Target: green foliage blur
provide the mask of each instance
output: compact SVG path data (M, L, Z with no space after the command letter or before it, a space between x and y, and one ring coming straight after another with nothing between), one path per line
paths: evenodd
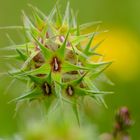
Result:
M140 64L138 63L140 59L140 38L139 40L140 32L140 0L116 0L118 1L110 0L69 0L73 9L78 12L78 19L79 23L83 23L91 21L97 21L101 20L103 22L102 27L103 28L111 30L118 30L119 34L124 33L123 38L121 35L121 40L122 44L124 44L128 41L128 45L130 40L127 41L127 37L132 38L131 45L128 46L129 50L131 48L130 53L126 53L128 58L132 60L134 56L138 56L132 61L127 61L126 56L121 53L121 49L123 49L123 45L120 48L119 46L118 55L120 52L119 61L126 60L124 64L126 63L132 67L132 69L128 69L125 65L117 65L117 67L120 67L119 72L114 68L107 71L107 74L110 78L115 84L114 86L110 86L102 82L102 88L106 89L110 89L116 92L114 95L110 95L105 98L108 106L108 110L102 106L95 105L89 102L87 107L85 109L90 123L97 125L100 134L106 132L112 132L113 125L114 119L114 114L117 109L122 106L127 106L131 112L132 117L135 122L133 126L130 130L130 135L132 136L132 140L139 140L140 120L140 113L139 109L140 103L139 98L140 100L140 71ZM14 83L9 89L10 90L5 91L9 86L11 79L1 75L6 72L9 68L9 64L12 63L16 68L17 64L12 61L2 59L1 56L2 56L8 53L0 50L0 136L10 136L17 132L19 128L20 116L22 113L14 118L16 105L14 103L8 104L8 103L14 96L18 96L24 88L23 84L18 82ZM54 5L56 1L52 0L11 0L1 0L0 5L0 27L6 26L17 25L22 25L21 10L30 11L27 5L28 3L38 7L40 9L47 14L51 10ZM21 37L21 33L19 31L9 30L0 30L0 47L3 47L9 45L9 42L7 42L7 32L15 42L20 43L24 41ZM62 7L62 12L65 7L67 0L59 0ZM117 46L117 41L110 46ZM109 53L113 54L113 47ZM116 39L120 40L119 35L118 35ZM110 35L116 37L115 33ZM127 52L127 48L126 46L124 52ZM131 71L131 76L129 75L129 71ZM121 75L126 75L125 78ZM102 50L104 47L102 44ZM132 45L135 44L135 46Z

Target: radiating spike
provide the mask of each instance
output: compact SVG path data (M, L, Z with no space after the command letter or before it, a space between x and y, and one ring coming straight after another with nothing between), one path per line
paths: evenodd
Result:
M68 1L67 4L64 16L63 21L63 25L66 24L69 26L69 22L70 12L70 3Z
M84 51L85 54L88 54L89 51L93 40L95 35L95 34L94 32L91 38Z
M69 35L70 32L68 30L68 32L63 43L59 49L58 50L58 55L63 59L64 59L66 48L68 46L66 46Z
M21 96L10 101L9 103L13 102L17 102L21 100L30 99L36 98L42 95L41 91L38 89L34 89L34 90L27 92L29 93L24 94Z
M40 43L38 39L36 39L36 38L33 34L32 36L36 42L39 46L41 50L44 55L46 60L48 61L48 59L50 59L52 55L52 52L42 44Z
M91 50L91 52L96 50L104 41L106 39L104 39L102 40L94 46Z
M76 103L71 106L73 106L73 110L76 116L77 121L79 126L80 126L80 121L78 109L76 100L75 102Z

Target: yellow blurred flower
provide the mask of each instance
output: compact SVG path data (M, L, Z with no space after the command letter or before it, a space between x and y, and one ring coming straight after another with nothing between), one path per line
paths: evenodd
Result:
M125 80L130 80L134 78L138 75L139 69L140 48L139 50L140 43L138 40L136 35L135 34L121 28L113 28L112 30L106 33L101 33L101 34L96 36L95 39L92 44L94 46L95 44L103 39L105 39L105 40L100 46L97 51L102 54L104 55L104 60L113 60L114 62L107 71L111 71L118 76L120 77L118 78L122 78Z

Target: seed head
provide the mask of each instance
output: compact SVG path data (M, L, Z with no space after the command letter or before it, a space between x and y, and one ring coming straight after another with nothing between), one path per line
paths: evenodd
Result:
M103 72L112 62L97 62L91 61L91 57L97 56L96 50L99 42L95 47L91 45L95 35L98 34L95 32L85 33L84 31L94 26L98 26L98 22L94 22L78 25L76 18L73 13L68 2L66 9L65 14L60 14L59 7L58 9L56 5L48 16L47 16L38 9L32 6L33 14L33 18L29 17L23 12L23 20L24 24L23 28L26 35L24 36L29 40L23 44L19 45L14 45L18 53L18 58L16 55L16 59L20 60L23 64L21 68L16 71L11 73L15 78L27 80L29 84L28 94L23 95L15 99L15 101L24 100L34 101L35 100L41 99L45 102L44 96L53 95L54 98L49 98L49 107L52 102L57 100L66 101L70 103L74 100L76 101L74 109L77 114L77 104L82 101L80 99L86 97L84 96L89 96L97 101L103 103L106 107L102 94L106 94L111 92L100 91L94 84L96 77L100 77ZM122 112L119 116L125 125L129 125L129 116L126 112L125 118L121 116ZM61 93L66 93L69 97L65 96ZM35 84L37 86L31 86ZM86 44L82 42L87 42ZM33 19L35 20L29 20Z

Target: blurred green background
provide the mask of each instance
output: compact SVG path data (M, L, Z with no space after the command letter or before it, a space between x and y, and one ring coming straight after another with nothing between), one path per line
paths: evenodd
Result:
M78 20L80 24L86 22L99 20L103 21L102 27L110 30L109 32L104 34L100 36L95 41L101 40L102 38L106 38L105 42L102 45L100 51L105 55L105 59L110 59L115 61L114 63L106 73L115 84L115 86L106 86L106 83L104 88L112 89L115 93L114 95L110 95L106 97L106 101L109 107L108 110L101 106L98 106L98 111L90 109L89 116L89 120L93 123L97 124L100 133L105 132L111 132L113 125L114 113L117 108L121 106L128 106L132 114L133 119L135 123L133 127L130 131L133 140L139 140L140 120L140 85L140 66L139 62L140 58L140 8L140 0L116 0L118 1L110 0L88 0L84 1L80 0L70 0L71 6L75 11L78 11ZM0 78L0 136L12 135L14 133L18 130L18 119L14 115L15 104L9 104L7 103L18 92L24 88L21 83L17 83L13 85L8 92L8 94L4 94L5 90L8 86L10 82L10 78L6 78L2 75ZM28 3L35 5L47 14L55 4L55 1L51 0L0 0L0 27L6 26L17 25L22 25L21 14L21 10L28 10ZM17 43L22 42L22 41L17 31L0 30L0 48L8 44L6 36L7 32ZM0 73L6 72L4 71L8 69L8 64L11 63L16 66L16 64L10 61L3 61L1 58L0 63ZM62 11L66 4L67 0L60 0L60 4L62 5ZM0 51L0 55L8 53Z

